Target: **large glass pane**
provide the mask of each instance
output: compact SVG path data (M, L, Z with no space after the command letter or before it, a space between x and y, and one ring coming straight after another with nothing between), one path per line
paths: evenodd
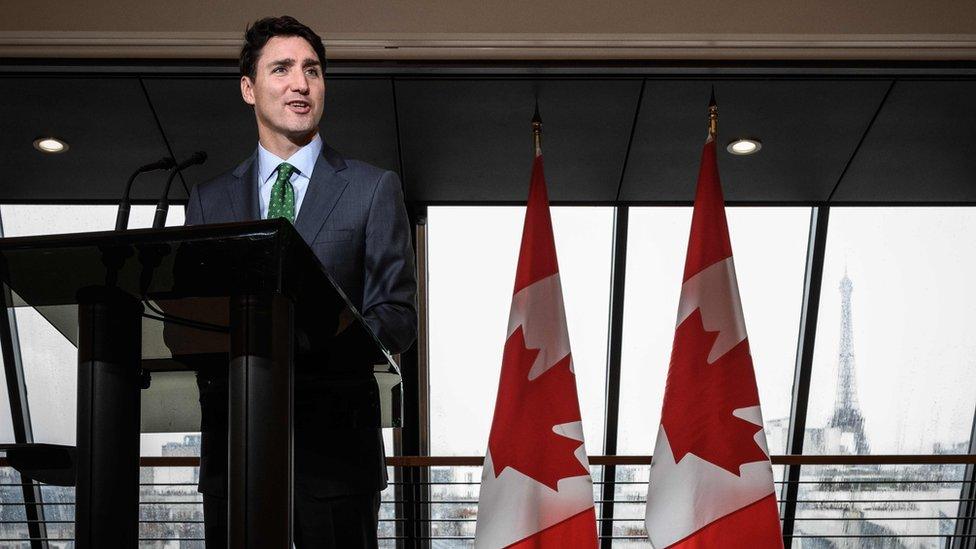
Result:
M976 340L970 325L976 305L976 249L967 244L976 230L976 208L833 208L830 216L804 448L806 454L967 454L976 401L974 357ZM866 465L804 467L800 498L810 503L798 506L797 533L807 536L810 544L844 535L869 534L880 536L861 547L944 547L945 536L954 532L964 466L955 465L884 466Z
M17 471L9 467L0 467L0 539L8 539L13 540L22 539L26 540L29 536L26 520L25 508L23 504L23 492L21 486L21 477ZM15 542L0 542L0 547L26 547L28 543L19 544Z
M431 448L433 454L484 455L497 391L525 209L521 207L433 207L428 210L430 345ZM585 207L559 207L551 209L566 312L588 453L601 454L602 446L613 214L612 208Z
M810 217L810 208L726 208L737 275L770 451L775 454L784 452L790 407ZM650 454L656 437L675 328L675 321L690 227L691 208L648 207L630 209L624 317L618 446L618 454Z
M965 465L862 465L858 466L805 466L801 469L793 547L801 549L830 547L938 549L947 548L954 532ZM968 542L956 538L951 547L966 547Z
M850 454L967 453L976 402L976 392L971 390L976 380L976 334L972 329L972 314L976 307L976 247L967 244L976 232L976 208L833 208L830 217L811 385L805 453Z
M6 377L2 371L0 371L0 443L11 443L15 442L14 437L12 417L6 381ZM0 369L4 368L4 363L0 355Z
M616 466L616 476L613 499L614 503L613 515L613 539L612 546L616 549L644 549L648 548L647 531L644 524L650 467L646 465L632 466ZM774 478L779 479L783 478L785 466L780 465L773 465L773 472ZM777 480L776 488L779 493L782 482Z
M202 495L196 491L199 472L198 467L142 467L140 471L140 547L172 547L203 549L204 545L203 510ZM181 441L167 443L163 448L164 455L176 456L199 455L199 435L185 435Z
M77 349L31 308L16 309L16 316L35 441L48 443L71 444L75 443L76 373ZM1 205L0 210L4 227L4 235L10 237L112 230L115 223L116 207L107 205ZM141 205L132 207L129 228L151 227L154 206ZM180 205L170 208L167 226L183 225L184 209Z

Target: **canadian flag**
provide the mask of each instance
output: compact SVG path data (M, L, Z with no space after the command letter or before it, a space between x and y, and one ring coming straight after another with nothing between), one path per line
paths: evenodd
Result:
M783 547L771 465L764 434L759 399L737 284L721 188L716 163L716 144L710 136L703 150L673 344L660 424L651 467L645 521L653 548L693 548L754 549Z
M537 152L534 163L496 403L483 471L479 500L475 547L479 549L507 548L597 548L597 540L592 481L584 446L582 427L541 155Z

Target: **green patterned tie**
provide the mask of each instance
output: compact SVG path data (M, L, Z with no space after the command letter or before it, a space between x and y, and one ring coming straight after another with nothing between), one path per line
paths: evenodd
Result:
M290 178L296 167L284 162L277 167L278 176L271 190L271 195L267 218L270 219L278 217L282 217L294 224L295 216L295 200L294 189L290 182Z

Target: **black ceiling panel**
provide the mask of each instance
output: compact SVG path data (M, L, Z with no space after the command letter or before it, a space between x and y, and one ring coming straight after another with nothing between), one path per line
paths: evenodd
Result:
M134 78L79 78L12 77L0 79L0 171L3 175L0 187L0 201L41 201L118 200L129 175L137 166L160 159L168 153L138 80ZM61 154L44 154L34 149L31 143L40 136L54 136L67 141L69 149ZM137 190L144 196L159 194L150 190L162 187L162 174L147 174Z
M834 197L835 202L976 202L976 116L972 105L976 96L976 81L909 81L899 80L894 86Z
M397 79L396 86L404 175L408 199L424 201L522 201L526 200L533 156L531 122L537 90L543 126L543 150L550 199L554 201L611 201L615 199L641 85L640 80L555 79L534 81L493 79L441 80Z
M188 169L185 173L189 184L196 184L232 169L254 152L257 144L257 132L253 109L241 100L239 80L235 78L158 78L144 81L164 132L178 158L183 159L196 150L206 151L209 157L205 165ZM325 140L348 158L357 158L388 169L397 170L396 131L391 80L386 78L356 79L330 78L326 84L326 98L321 128Z
M813 202L827 199L868 126L890 83L883 80L763 80L708 81L648 80L620 197L621 201L693 201L701 152L706 134L707 108L711 86L714 82L719 112L719 169L727 201L751 202ZM755 137L762 141L762 149L752 156L734 156L724 149L734 137Z

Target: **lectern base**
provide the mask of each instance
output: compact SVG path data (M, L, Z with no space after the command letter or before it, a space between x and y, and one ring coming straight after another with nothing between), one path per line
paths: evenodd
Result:
M139 495L139 447L141 340L141 317L143 307L139 300L115 288L89 287L79 291L79 324L77 406L77 466L75 524L75 548L138 547Z
M230 340L229 392L228 513L228 533L229 547L255 549L290 549L292 545L293 422L293 303L279 294L233 297L230 302L231 335Z

